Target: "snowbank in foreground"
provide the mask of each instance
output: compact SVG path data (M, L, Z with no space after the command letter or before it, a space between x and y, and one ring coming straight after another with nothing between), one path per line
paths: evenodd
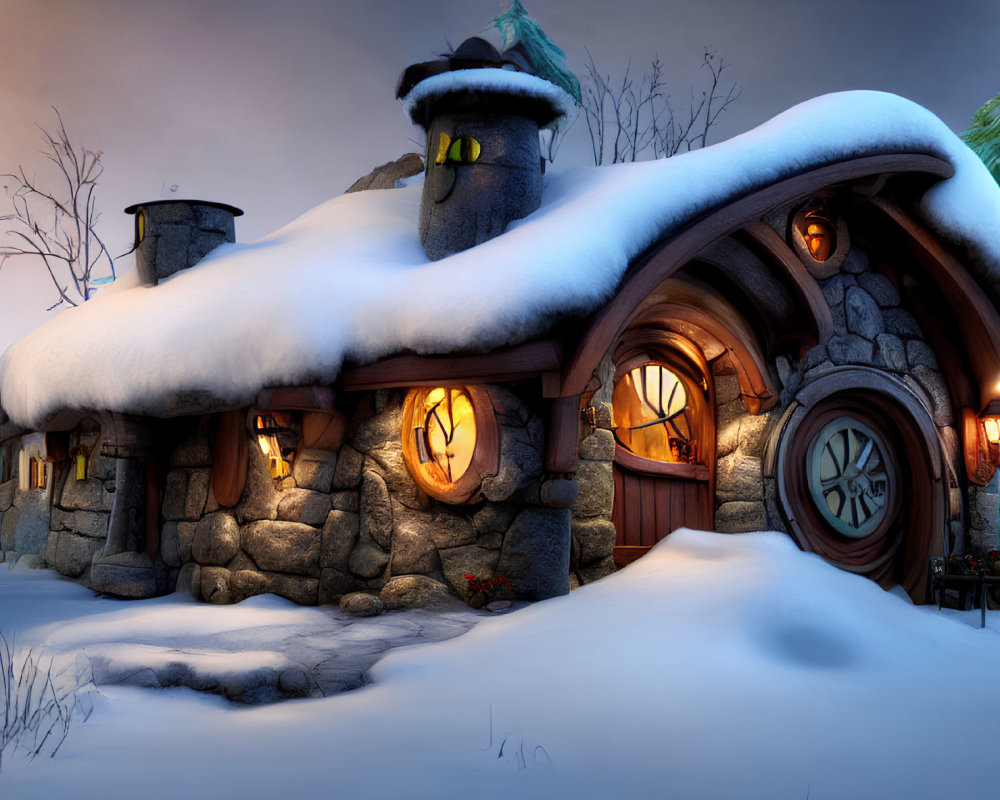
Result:
M798 551L788 537L772 533L723 535L680 530L624 571L566 596L482 623L468 634L441 644L394 652L374 668L375 685L340 697L242 709L183 690L105 690L90 721L76 726L56 758L0 775L0 795L21 798L173 798L180 795L270 798L301 792L311 797L406 798L738 798L742 800L973 797L991 795L994 728L1000 704L991 690L1000 658L1000 634L976 629L978 618L911 606L905 598ZM0 579L0 630L16 630L27 642L47 638L57 618L100 627L98 616L122 609L122 604L100 599L79 602L80 587L46 577L3 575ZM203 629L218 626L228 613L245 625L240 609L197 607ZM263 613L260 624L311 615L318 610L286 608ZM133 622L123 627L123 642L136 641L143 603L135 603Z
M123 276L122 285L54 318L11 346L0 360L0 399L13 420L32 427L58 408L111 409L141 413L166 413L171 395L203 391L234 405L249 403L262 386L334 381L345 359L370 360L402 349L438 353L470 347L487 349L521 341L544 329L555 313L586 314L610 297L631 259L659 237L726 200L804 169L852 156L897 151L937 154L956 166L956 176L929 193L923 207L933 224L979 252L984 263L1000 264L1000 241L992 234L1000 217L1000 190L977 158L930 112L897 96L874 92L852 92L822 97L802 104L754 130L713 147L665 160L568 171L549 177L541 208L499 237L462 253L429 264L420 247L417 231L419 188L365 192L335 198L258 243L221 246L198 265L155 287L140 287Z

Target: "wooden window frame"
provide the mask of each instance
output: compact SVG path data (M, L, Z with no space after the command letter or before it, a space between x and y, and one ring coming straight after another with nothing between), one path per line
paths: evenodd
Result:
M499 467L499 428L493 406L486 388L474 386L417 387L408 392L403 405L401 439L404 459L411 476L419 488L428 495L445 503L458 504L478 501L483 478L496 474ZM476 442L471 462L465 472L453 484L445 485L429 478L423 466L413 434L418 410L424 396L435 388L441 388L449 391L458 389L466 393L471 402L476 430Z

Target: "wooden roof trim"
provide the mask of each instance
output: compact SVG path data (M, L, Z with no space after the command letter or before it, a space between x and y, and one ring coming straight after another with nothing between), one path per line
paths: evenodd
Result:
M627 325L633 312L647 295L713 241L729 234L776 208L805 198L832 185L869 179L884 174L918 173L941 179L952 177L954 169L950 163L932 155L898 153L863 157L837 162L780 180L726 204L696 221L687 228L656 243L635 261L639 267L627 276L613 299L597 314L593 323L580 342L565 371L561 389L564 396L583 392L601 358L617 336Z
M741 395L749 412L755 414L772 407L777 400L777 392L772 382L762 354L754 341L748 341L711 314L701 309L690 306L663 302L656 307L662 314L662 324L666 327L677 323L700 329L720 342L730 354L739 379Z
M334 409L335 403L335 393L328 387L313 385L307 386L269 387L260 390L256 398L255 409L259 411L294 410L317 410L330 411Z
M815 326L818 344L825 344L832 334L834 329L831 311L816 280L811 276L805 266L785 241L772 227L756 220L742 227L747 237L775 263L783 270L797 299L802 302Z
M892 201L884 197L870 198L870 204L896 225L907 237L916 255L941 293L944 300L953 311L977 385L980 412L991 406L1000 409L1000 315L970 273L942 244L939 240Z
M483 354L430 356L408 355L387 358L371 364L346 368L341 372L344 391L356 391L383 388L489 383L509 381L532 377L561 368L563 359L561 344L551 340L540 340Z

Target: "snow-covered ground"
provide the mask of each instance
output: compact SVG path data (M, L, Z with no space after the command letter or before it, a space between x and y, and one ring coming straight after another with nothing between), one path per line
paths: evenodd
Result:
M676 798L798 800L995 796L995 738L1000 702L994 689L1000 657L1000 619L991 614L986 631L978 629L978 612L937 612L800 552L786 536L772 533L725 535L681 530L621 573L562 597L483 621L465 635L440 643L393 651L374 667L368 687L329 698L244 707L186 689L102 687L90 719L74 724L56 758L4 763L0 798L344 797L359 798ZM47 573L10 573L0 572L0 630L24 644L85 645L90 635L108 638L108 619L124 607ZM136 601L120 624L122 646L164 627L174 634L242 630L251 622L308 627L322 610L291 606L221 608L174 601Z

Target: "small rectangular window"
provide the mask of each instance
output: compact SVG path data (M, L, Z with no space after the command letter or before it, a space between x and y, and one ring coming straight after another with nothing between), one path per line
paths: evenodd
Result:
M44 490L46 487L46 464L44 460L37 456L30 459L30 472L29 485L31 490Z

